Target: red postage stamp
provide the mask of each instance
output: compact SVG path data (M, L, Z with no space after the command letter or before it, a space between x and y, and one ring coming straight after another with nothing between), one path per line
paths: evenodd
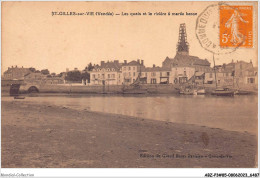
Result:
M221 6L220 7L220 14L219 12L220 18L220 47L245 47L249 48L253 47L253 6L233 6L223 5Z

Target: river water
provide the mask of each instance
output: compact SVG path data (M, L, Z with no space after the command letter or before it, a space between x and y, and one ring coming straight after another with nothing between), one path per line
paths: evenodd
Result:
M234 131L238 131L242 132L246 131L251 133L257 135L258 121L258 100L257 96L241 96L227 97L205 96L163 96L165 95L155 96L92 96L74 95L76 96L49 96L27 97L23 100L16 100L18 102L25 102L36 103L46 105L53 105L62 106L74 109L81 110L99 111L99 112L119 114L149 119L197 125ZM2 97L2 101L7 100L14 100L12 97Z

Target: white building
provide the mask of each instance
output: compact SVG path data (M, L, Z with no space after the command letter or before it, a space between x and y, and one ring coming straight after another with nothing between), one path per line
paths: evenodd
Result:
M113 62L108 61L108 62L101 61L100 67L99 65L95 65L93 70L91 71L90 72L90 85L121 85L123 82L122 74L121 69L121 65L118 60L114 60Z
M123 83L127 85L132 83L135 82L138 76L142 71L145 67L144 66L143 60L140 61L139 59L136 61L134 61L134 60L128 63L127 62L125 59L124 62L122 65L122 71L123 79Z

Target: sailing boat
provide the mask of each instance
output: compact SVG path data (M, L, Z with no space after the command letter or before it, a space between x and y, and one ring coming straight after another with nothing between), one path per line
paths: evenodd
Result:
M214 69L215 77L216 89L211 93L212 95L221 96L234 96L234 91L228 88L226 88L218 87L217 83L217 79L216 70L215 64L214 53L213 55Z
M140 65L140 70L138 76L134 82L128 86L127 86L124 84L123 83L122 92L124 94L145 94L147 93L147 89L146 88L142 88L140 84L141 72L141 67Z

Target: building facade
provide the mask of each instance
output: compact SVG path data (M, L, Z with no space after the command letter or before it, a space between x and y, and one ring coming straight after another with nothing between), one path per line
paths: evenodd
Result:
M17 67L16 65L15 67L11 66L13 67L8 67L8 70L3 73L3 79L6 80L22 80L24 79L24 75L31 73L32 72L28 69L30 68Z
M92 71L89 71L90 75L90 85L120 85L123 83L122 70L121 68L122 64L117 60L112 61L114 62L110 61L107 62L101 61L100 65L95 65Z
M137 80L138 76L142 77L141 76L142 71L144 71L145 67L142 59L140 62L139 58L138 60L134 60L128 63L125 59L124 62L122 65L122 70L123 84L128 85L133 83Z
M160 67L153 65L153 67L148 67L143 69L145 70L141 73L141 81L145 81L145 83L150 84L169 84L170 80L171 70L170 68L166 68Z

